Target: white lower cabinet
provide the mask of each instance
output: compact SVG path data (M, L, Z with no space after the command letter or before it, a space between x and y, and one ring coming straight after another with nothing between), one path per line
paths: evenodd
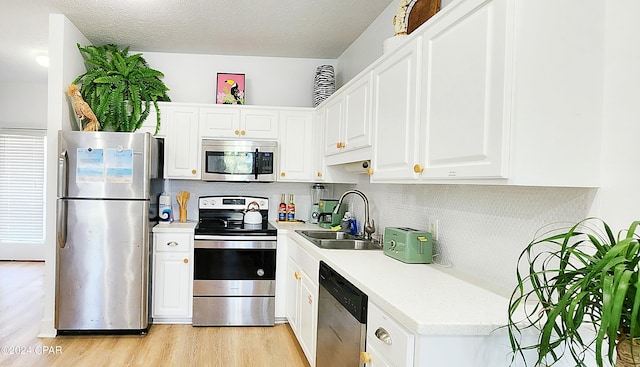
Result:
M289 323L303 351L311 366L315 366L316 341L317 333L317 315L318 309L317 305L318 289L318 274L319 260L310 255L294 242L290 240L292 244L288 249L288 255L286 281L286 312Z
M155 323L190 323L192 316L193 251L193 234L187 233L154 233L154 243L152 289L152 318Z
M376 367L385 366L396 367L413 366L414 358L414 346L415 336L399 324L388 315L378 308L374 303L369 302L368 307L367 332L366 345L366 352L362 354L361 359L367 367Z

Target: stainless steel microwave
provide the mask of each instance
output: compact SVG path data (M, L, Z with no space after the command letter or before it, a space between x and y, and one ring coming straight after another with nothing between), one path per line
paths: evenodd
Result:
M276 177L278 150L278 145L276 141L251 141L202 139L202 181L232 181L255 182L271 182L276 181Z

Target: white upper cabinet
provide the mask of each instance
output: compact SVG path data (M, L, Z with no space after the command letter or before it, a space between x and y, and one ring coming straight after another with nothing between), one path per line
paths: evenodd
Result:
M284 111L280 112L280 125L279 129L280 133L279 158L280 171L278 181L313 181L313 176L315 147L313 143L314 128L313 119L313 110L309 108L309 111Z
M231 108L219 107L204 107L200 109L200 134L202 138L236 137L238 137L240 132L240 110ZM237 130L238 134L235 133Z
M205 107L201 108L201 135L205 138L232 138L255 139L267 139L278 140L278 128L279 122L277 109L262 109L243 106L220 106L218 107Z
M507 25L506 0L483 2L469 1L450 12L448 19L437 23L425 33L423 44L424 55L420 105L424 107L421 112L422 136L420 147L420 157L416 171L421 172L423 178L506 178L507 167L509 115L505 100L506 54L506 29Z
M602 120L603 42L604 25L601 6L586 6L579 0L558 2L542 1L469 0L452 2L407 38L407 43L384 57L372 66L374 73L373 117L375 133L372 182L464 183L590 187L598 186ZM415 73L418 86L406 78L412 71L410 50L417 47L417 66ZM402 78L402 86L396 81L391 90L381 87L386 80L385 73ZM411 115L418 112L418 133L414 135L415 125ZM409 107L416 97L418 101L414 110ZM397 67L393 63L404 63L404 69Z
M198 107L175 105L163 107L163 128L166 132L164 150L164 178L171 179L200 179L201 175L200 168L200 154L201 140L199 136L199 111Z
M390 57L374 68L373 73L373 106L374 146L372 163L373 171L371 178L372 182L389 179L411 179L414 175L412 169L417 159L418 123L418 96L417 81L419 77L420 49L422 45L419 38L413 40L398 50Z
M358 76L338 91L336 95L331 96L324 106L325 130L324 152L327 164L337 164L371 159L371 142L372 138L371 129L371 73L367 72Z
M277 109L242 109L240 116L240 136L249 139L271 139L278 140L279 112Z
M341 95L337 95L325 103L325 106L321 108L324 110L323 116L324 120L324 154L328 156L336 154L341 152L344 126L344 100Z

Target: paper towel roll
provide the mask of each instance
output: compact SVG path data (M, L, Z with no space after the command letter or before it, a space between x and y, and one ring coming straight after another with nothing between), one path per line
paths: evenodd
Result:
M367 173L367 169L371 166L369 159L365 161L361 161L345 164L344 167L347 172L360 173Z

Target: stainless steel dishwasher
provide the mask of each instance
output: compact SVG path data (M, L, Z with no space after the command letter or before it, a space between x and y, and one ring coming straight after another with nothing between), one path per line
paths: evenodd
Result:
M368 296L321 260L319 268L319 286L317 343L316 358L316 367L346 367L365 366L360 360L360 353L365 351L367 308Z

